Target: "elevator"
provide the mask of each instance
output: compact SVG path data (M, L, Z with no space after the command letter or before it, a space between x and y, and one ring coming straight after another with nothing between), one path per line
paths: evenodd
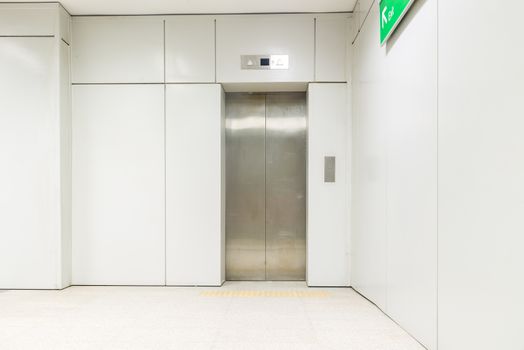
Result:
M226 98L226 280L305 280L306 266L306 160L307 140L306 93L269 93L265 94L227 93Z

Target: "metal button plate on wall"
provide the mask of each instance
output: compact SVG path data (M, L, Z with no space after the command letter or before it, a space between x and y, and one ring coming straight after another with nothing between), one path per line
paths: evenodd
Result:
M325 156L324 159L324 182L327 183L334 183L335 181L336 160L336 157L332 156Z
M241 68L244 70L285 70L289 69L289 55L241 55Z

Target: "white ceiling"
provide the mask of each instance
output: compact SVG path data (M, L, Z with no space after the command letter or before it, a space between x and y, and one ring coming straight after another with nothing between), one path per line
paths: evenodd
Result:
M62 5L73 15L91 15L98 14L102 15L119 14L167 14L190 13L252 13L297 12L327 12L352 11L356 0L61 0ZM11 0L11 2L41 2L32 0Z

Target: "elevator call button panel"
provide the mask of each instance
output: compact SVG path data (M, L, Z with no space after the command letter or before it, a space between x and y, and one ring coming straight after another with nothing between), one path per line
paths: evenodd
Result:
M289 55L241 55L241 68L244 70L285 70L289 69Z
M335 181L336 165L336 158L333 156L325 156L324 159L324 182L327 183L334 183Z

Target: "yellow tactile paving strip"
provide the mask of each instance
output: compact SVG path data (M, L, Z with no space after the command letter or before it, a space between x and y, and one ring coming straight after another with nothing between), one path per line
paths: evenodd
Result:
M324 298L329 296L329 292L325 291L288 291L284 290L280 291L270 290L258 290L254 291L246 290L215 290L211 291L205 291L201 292L201 296L208 297L226 297L249 298Z

